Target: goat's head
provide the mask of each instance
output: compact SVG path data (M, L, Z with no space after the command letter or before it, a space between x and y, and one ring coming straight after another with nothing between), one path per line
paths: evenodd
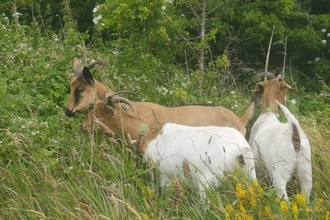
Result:
M91 62L87 67L82 67L82 63L76 58L74 58L73 61L74 76L70 83L70 94L66 106L65 113L68 117L73 116L78 112L86 111L94 102L100 101L98 95L97 88L95 88L95 81L90 71L95 65L103 63L101 61Z
M108 97L102 101L101 101L96 104L94 109L86 115L81 124L81 130L84 131L91 131L93 127L94 122L94 118L97 118L99 123L102 124L101 129L104 130L108 128L110 129L111 130L117 127L118 125L117 126L118 121L117 114L121 112L121 105L117 104L118 103L126 103L134 112L134 107L132 103L127 99L123 97L119 96L122 95L127 94L131 94L135 95L135 93L124 91L126 92L118 92L113 95ZM104 124L107 128L102 128Z
M291 86L284 82L282 75L278 75L277 77L273 74L269 72L265 72L258 75L261 76L267 76L268 80L258 83L257 84L254 91L255 91L255 96L258 101L263 94L262 105L262 113L264 113L265 112L267 107L270 107L276 114L278 110L278 105L276 102L277 99L280 103L284 103L285 96L287 91L289 91L295 93L296 91L295 89L291 88Z

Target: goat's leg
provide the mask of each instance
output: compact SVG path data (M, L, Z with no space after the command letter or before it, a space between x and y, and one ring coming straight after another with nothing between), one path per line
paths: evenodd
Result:
M310 164L308 166L306 165L305 167L301 166L298 167L297 172L297 177L299 181L301 188L302 192L308 201L311 193L312 187L312 170Z
M282 198L286 200L288 200L288 194L287 196L286 186L288 181L286 177L285 179L284 176L280 173L275 171L273 172L272 173L273 185L277 195L277 197Z

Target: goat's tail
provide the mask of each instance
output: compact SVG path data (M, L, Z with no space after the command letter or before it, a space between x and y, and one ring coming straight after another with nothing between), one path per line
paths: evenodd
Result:
M240 118L242 125L243 123L245 127L252 118L254 114L254 111L255 107L257 104L259 100L257 96L253 96L248 107L246 112L244 116Z
M300 137L299 130L301 130L300 125L298 121L292 114L288 109L288 108L276 100L276 101L280 107L286 118L288 122L289 126L289 131L293 132L292 133L292 142L296 151L298 152L300 149Z

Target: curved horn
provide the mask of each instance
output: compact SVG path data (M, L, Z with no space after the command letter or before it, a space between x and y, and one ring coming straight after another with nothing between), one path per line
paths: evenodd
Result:
M103 64L103 61L96 61L94 62L93 62L87 65L87 68L91 69L90 70L94 68L96 64L97 65Z
M283 81L284 80L282 75L280 73L276 78L276 83L277 85L279 81Z
M134 107L132 103L132 102L127 99L123 97L122 97L114 96L116 97L112 97L113 101L117 103L122 103L120 102L128 104L132 110L133 111L134 111Z
M119 96L128 95L132 95L137 96L137 94L133 92L129 91L121 91L114 93L113 96Z
M270 72L263 72L258 75L259 77L264 76L268 77L269 79L273 79L277 77L272 73Z
M77 76L78 77L82 75L82 62L80 61L78 65L76 67L74 72L74 76Z

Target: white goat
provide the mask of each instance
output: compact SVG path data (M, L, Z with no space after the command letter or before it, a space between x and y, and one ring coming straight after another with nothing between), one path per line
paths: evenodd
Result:
M250 147L242 134L235 129L228 127L218 127L214 126L200 127L192 127L170 123L166 123L157 134L155 138L151 135L152 139L147 141L147 144L143 146L145 152L142 157L146 160L150 160L158 163L161 174L160 181L161 188L165 186L173 176L184 178L184 174L188 174L196 186L198 187L201 198L204 199L205 195L204 186L207 190L211 184L218 187L219 183L217 177L223 177L226 172L233 172L238 165L242 166L242 170L252 179L256 179L252 149Z
M253 150L254 155L259 158L255 162L257 167L262 162L267 169L272 179L273 185L276 191L278 197L288 199L286 188L287 183L293 176L297 177L300 183L302 191L305 195L307 199L309 199L312 187L311 149L308 138L302 130L298 121L285 106L279 102L283 102L287 90L294 91L289 85L284 82L280 75L275 79L268 80L257 84L256 89L256 94L260 96L263 92L264 96L262 102L262 112L252 127L250 136L249 143ZM278 105L279 105L287 119L288 123L282 123L277 119ZM274 75L267 75L274 77Z
M160 184L162 187L166 185L171 177L176 176L180 178L184 178L184 174L188 174L193 181L198 187L201 198L205 198L205 192L203 189L203 184L207 189L211 183L217 186L218 184L217 176L222 177L226 171L233 172L236 165L241 165L243 170L253 179L256 179L254 164L254 159L252 151L244 137L240 132L233 128L227 127L208 126L204 127L193 127L171 123L161 123L155 122L152 124L145 124L145 127L136 138L138 145L138 152L142 155L144 159L158 164L161 172L161 177ZM97 104L95 110L94 117L106 119L106 125L112 129L116 135L121 135L128 136L135 133L140 130L142 119L138 116L122 110L118 106L117 102L125 102L134 112L135 106L128 100L121 97L110 97L103 102Z

